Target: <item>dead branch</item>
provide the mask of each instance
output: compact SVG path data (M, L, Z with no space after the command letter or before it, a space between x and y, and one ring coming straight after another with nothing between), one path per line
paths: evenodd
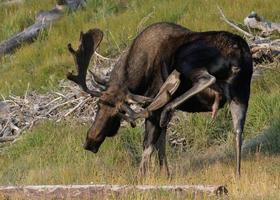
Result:
M94 54L101 59L111 61L116 61L116 59L106 57L101 55L95 51L95 53Z
M226 23L232 27L246 36L251 37L249 38L253 38L255 36L251 34L246 31L245 31L239 27L233 22L227 19L222 10L219 6L218 9L221 15L221 19L226 22Z

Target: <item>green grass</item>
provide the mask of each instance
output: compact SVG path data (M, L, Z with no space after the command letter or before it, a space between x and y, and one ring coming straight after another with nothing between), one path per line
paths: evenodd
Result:
M243 158L242 175L240 182L234 178L234 163L231 156L221 155L219 144L229 147L232 139L231 117L227 108L219 111L218 118L213 122L210 118L210 113L194 114L178 113L178 119L173 119L173 125L168 129L186 138L189 149L185 151L171 148L168 144L168 156L172 174L171 180L159 175L156 165L152 167L151 175L143 179L135 179L142 151L143 127L133 129L126 127L122 128L117 136L106 140L97 155L82 150L82 145L89 125L71 121L55 122L41 122L14 143L5 145L0 148L0 184L6 185L23 184L72 184L95 183L126 184L223 184L227 185L233 199L277 199L280 186L279 166L280 126L280 72L270 70L252 84L252 92L245 130L245 138L251 138L262 133L266 135L270 144L262 147L259 153ZM196 31L217 30L235 31L221 21L217 8L218 4L229 18L241 23L245 16L254 10L272 21L280 21L279 10L280 2L269 0L252 0L248 1L238 0L231 2L224 0L215 1L211 0L172 0L148 0L144 3L139 0L105 0L88 0L88 7L73 13L69 13L62 19L47 30L43 31L35 42L31 44L25 44L12 55L3 56L0 60L0 94L7 95L11 93L20 95L24 93L29 82L30 89L42 92L57 88L58 81L64 78L66 71L73 68L73 61L66 48L67 42L72 42L75 47L78 43L79 31L97 27L104 31L105 37L98 51L110 57L116 56L130 44L135 36L145 27L153 22L166 21L176 22ZM45 0L39 3L35 0L26 0L22 5L0 6L0 40L3 40L33 23L37 11L41 9L50 9L54 4L55 0ZM123 198L136 199L157 199L182 198L177 195L160 193L142 194L135 193ZM220 156L224 158L212 163L211 159Z

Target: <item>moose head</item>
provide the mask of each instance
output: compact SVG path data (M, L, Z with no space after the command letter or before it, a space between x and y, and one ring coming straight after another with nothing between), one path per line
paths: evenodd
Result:
M80 44L78 50L74 50L71 44L68 44L68 49L74 59L78 74L74 75L72 71L67 74L67 78L79 85L82 90L94 97L98 97L98 107L95 119L90 129L88 130L84 147L87 150L97 153L101 144L102 144L106 137L113 137L118 131L122 120L127 120L134 128L135 124L135 119L141 117L142 114L137 113L132 110L130 106L133 103L145 104L153 100L150 98L130 93L127 88L122 85L114 85L107 81L91 73L93 77L93 85L97 88L89 89L86 83L86 76L91 57L102 40L103 36L103 32L98 29L91 29L85 33L81 32L80 37Z

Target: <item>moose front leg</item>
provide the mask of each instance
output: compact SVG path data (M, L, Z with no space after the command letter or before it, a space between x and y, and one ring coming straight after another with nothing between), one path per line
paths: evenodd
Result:
M236 158L236 174L239 178L240 175L241 163L241 153L242 139L242 135L245 121L247 109L247 104L242 103L232 100L230 104L230 108L232 117L234 130L235 134L235 140Z
M170 175L170 173L169 169L166 154L166 128L163 128L161 132L157 142L156 145L156 150L158 151L158 155L160 170L161 173L166 173L167 177L171 176Z
M145 134L143 144L143 151L139 169L138 176L140 177L145 176L148 170L150 163L151 157L155 149L155 145L157 140L158 140L160 132L160 128L157 125L158 123L155 115L153 115L146 119L145 120Z
M174 110L188 99L202 91L210 86L215 83L216 79L216 78L208 73L206 69L199 69L197 70L193 70L190 75L190 77L193 82L193 86L186 92L182 95L178 97L165 106L165 107L161 115L160 122L160 126L162 127L166 127L171 118L172 114Z
M167 163L166 152L166 129L159 126L159 121L160 111L156 111L158 112L153 112L151 116L145 120L145 135L143 145L144 149L142 155L142 157L139 169L139 174L138 172L139 177L146 175L147 172L150 164L151 157L155 149L156 150L158 151L158 157L159 159L160 171L165 168L167 176L169 176L169 171Z

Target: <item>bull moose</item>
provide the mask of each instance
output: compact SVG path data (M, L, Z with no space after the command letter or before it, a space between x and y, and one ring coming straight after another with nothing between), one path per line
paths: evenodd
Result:
M250 85L252 73L252 60L250 50L244 39L237 35L225 31L193 32L179 25L164 22L151 25L141 32L134 40L130 47L120 57L113 68L109 81L102 80L100 77L94 76L97 83L97 88L91 90L87 87L86 80L87 69L92 55L100 43L103 37L102 31L98 29L92 29L85 33L81 32L80 39L80 45L77 51L72 48L71 44L68 44L68 49L73 56L77 67L78 74L68 73L67 78L75 82L86 92L99 99L96 117L91 127L88 131L84 149L97 153L105 138L114 136L118 131L122 119L126 120L134 126L136 118L145 117L145 133L143 145L144 149L139 170L140 174L145 174L150 158L155 149L158 150L160 169L164 168L169 173L165 151L165 142L167 126L174 110L177 109L188 112L207 112L212 111L212 116L228 102L230 106L236 138L236 173L240 176L242 134L245 121L250 93ZM138 114L130 107L131 103L137 103L142 105L144 110Z

